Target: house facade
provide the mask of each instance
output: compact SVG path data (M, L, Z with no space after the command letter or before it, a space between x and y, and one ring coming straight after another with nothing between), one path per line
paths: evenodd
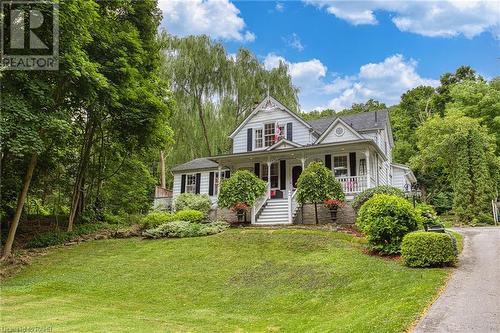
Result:
M407 191L416 179L410 169L404 165L392 163L392 150L394 145L388 111L386 110L306 121L292 112L272 97L268 95L230 135L233 145L231 154L196 159L175 167L172 170L174 176L173 197L185 192L208 194L216 208L221 179L229 177L236 170L247 169L268 183L267 191L252 209L251 218L252 223L284 224L293 222L298 209L294 199L296 182L303 169L312 161L321 161L341 183L348 202L363 190L380 185L392 185Z

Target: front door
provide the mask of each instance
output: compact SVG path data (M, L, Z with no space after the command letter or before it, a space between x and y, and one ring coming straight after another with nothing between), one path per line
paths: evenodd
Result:
M297 186L297 181L300 176L302 172L302 166L298 165L292 168L292 184L295 189Z

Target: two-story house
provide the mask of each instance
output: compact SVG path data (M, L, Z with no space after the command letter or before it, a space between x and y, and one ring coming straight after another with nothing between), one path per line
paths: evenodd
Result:
M337 116L307 121L292 112L272 97L268 95L230 135L233 142L232 154L199 158L177 166L172 169L174 176L173 197L185 192L209 194L216 208L220 181L236 170L246 169L251 171L268 183L268 190L252 209L251 218L252 223L284 224L292 223L297 207L294 198L296 183L303 169L312 161L321 161L341 183L348 201L363 190L380 185L392 185L405 190L416 180L411 170L406 166L392 163L391 153L394 145L388 111L384 110L343 116Z

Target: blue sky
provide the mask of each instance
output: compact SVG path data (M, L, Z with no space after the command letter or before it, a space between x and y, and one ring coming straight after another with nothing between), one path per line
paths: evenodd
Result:
M299 99L303 111L332 107L337 110L348 107L353 103L375 98L390 105L398 102L400 94L420 84L437 85L439 77L444 72L453 71L462 64L470 65L488 79L500 75L500 1L392 1L328 1L316 0L275 2L271 1L189 0L159 0L164 16L162 26L175 35L206 34L224 43L229 53L235 53L240 46L251 49L268 69L284 60L289 66L294 84L300 88Z

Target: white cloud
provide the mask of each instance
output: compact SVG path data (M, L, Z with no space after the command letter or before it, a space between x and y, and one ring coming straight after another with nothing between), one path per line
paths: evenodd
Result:
M238 8L228 0L159 0L159 6L163 13L163 18L162 25L169 33L180 36L206 34L216 39L239 41L240 42L251 42L255 40L256 36L250 31L246 29L246 25L243 19L240 15Z
M381 0L361 1L310 0L303 0L308 4L325 9L329 13L354 25L369 24L379 24L375 15L375 11L386 11L394 14L392 21L400 30L431 37L453 37L461 34L468 38L472 38L486 31L491 32L495 37L500 37L500 2L496 0L452 0L430 1L385 1Z
M360 67L359 72L351 76L328 75L328 69L320 60L314 59L302 62L290 62L280 56L270 53L264 60L264 65L267 70L277 67L281 61L288 65L293 82L299 89L299 99L302 110L309 111L316 109L332 108L338 111L349 107L354 103L366 102L370 97L390 105L398 103L402 93L419 85L429 85L434 86L438 85L439 81L421 77L416 71L417 63L414 59L406 60L403 56L398 54L388 57L381 62L366 64Z
M304 46L301 41L299 37L296 33L294 33L289 37L285 38L285 37L282 38L285 43L289 46L299 51L300 51L304 50Z
M284 8L284 4L279 2L277 2L275 6L275 10L278 12L283 12L285 7Z

